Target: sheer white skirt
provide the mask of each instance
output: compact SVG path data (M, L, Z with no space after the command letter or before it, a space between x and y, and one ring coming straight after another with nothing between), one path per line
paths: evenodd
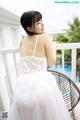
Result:
M50 73L46 71L47 72L40 72L32 74L24 74L19 76L17 80L18 80L17 83L14 93L13 97L13 101L10 107L9 112L9 116L8 120L70 120L70 116L66 106L63 99L62 95L56 83L54 76Z

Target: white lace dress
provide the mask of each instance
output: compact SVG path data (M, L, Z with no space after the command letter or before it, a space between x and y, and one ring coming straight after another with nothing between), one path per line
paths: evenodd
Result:
M70 117L67 109L62 96L57 85L54 77L51 73L47 72L47 61L46 57L40 58L42 57L35 57L33 53L33 56L29 56L21 57L20 60L19 66L20 74L17 80L17 84L15 89L13 97L13 101L10 107L9 112L9 116L8 120L70 120ZM35 49L34 50L35 52Z

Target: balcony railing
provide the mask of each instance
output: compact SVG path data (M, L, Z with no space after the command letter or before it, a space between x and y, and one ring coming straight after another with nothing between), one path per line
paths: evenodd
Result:
M65 49L69 50L70 48L71 52L71 67L72 69L71 78L75 83L76 77L76 66L77 62L76 64L77 61L77 57L76 59L77 53L77 49L80 49L80 43L69 43L71 44L67 43L69 44L58 44L57 46L57 50L61 50L62 52L62 69L64 74L64 50L67 50Z
M4 90L3 92L3 88L1 89L2 93L2 98L3 96L2 100L4 97L3 93L4 94L5 94L7 100L6 103L7 103L4 108L6 110L8 107L9 103L9 99L11 99L11 96L13 92L15 85L15 80L13 79L15 79L14 74L12 79L11 76L11 75L13 71L12 72L12 67L10 71L9 67L10 66L8 65L13 66L11 62L11 58L12 59L10 56L7 60L7 55L10 55L8 54L12 55L14 63L16 73L16 77L18 76L17 63L17 53L19 53L19 49L17 48L13 48L11 49L1 49L0 52L0 57L2 61L0 65L1 70L2 68L2 63L3 61L4 71L5 69L5 74L4 79L5 79L4 81L1 79L3 81L2 84L2 88L4 85L5 87L4 86ZM77 49L80 49L80 43L72 43L68 44L57 44L56 50L61 50L62 52L62 69L64 74L64 50L67 49L71 49L72 53L71 51L71 59L72 57L71 62L72 71L71 75L71 79L75 82L76 78L76 53ZM2 72L0 75L1 75L0 77L2 76ZM5 99L4 102L3 104L5 104ZM7 89L7 93L6 91Z

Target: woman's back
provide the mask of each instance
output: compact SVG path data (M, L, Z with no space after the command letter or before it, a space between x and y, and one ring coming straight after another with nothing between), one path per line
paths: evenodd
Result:
M47 35L41 34L43 35L37 35L29 36L25 39L20 42L20 56L22 57L26 56L30 56L43 57L41 58L46 57L47 58L48 66L53 66L55 62L56 55L55 54L55 47L52 45L54 45Z
M45 44L43 39L41 38L44 36L40 35L35 35L33 36L29 36L23 40L22 40L20 44L21 44L20 47L20 51L21 57L24 56L33 56L33 53L34 55L34 56L41 57L45 57L46 56L45 49ZM34 53L35 52L35 54Z
M33 41L29 39L30 40L26 39L23 41L21 50L23 50L22 53L22 57L20 58L19 71L20 74L34 73L43 71L47 70L47 59L44 52L45 52L45 47L44 49L43 41L40 41L39 36L38 34L36 37L36 41L34 38ZM42 47L39 46L40 44L41 46Z

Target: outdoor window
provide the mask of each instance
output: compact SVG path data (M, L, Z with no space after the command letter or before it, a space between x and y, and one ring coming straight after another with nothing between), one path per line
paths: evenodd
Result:
M13 47L17 47L18 45L17 36L17 32L15 28L11 28L12 37Z

